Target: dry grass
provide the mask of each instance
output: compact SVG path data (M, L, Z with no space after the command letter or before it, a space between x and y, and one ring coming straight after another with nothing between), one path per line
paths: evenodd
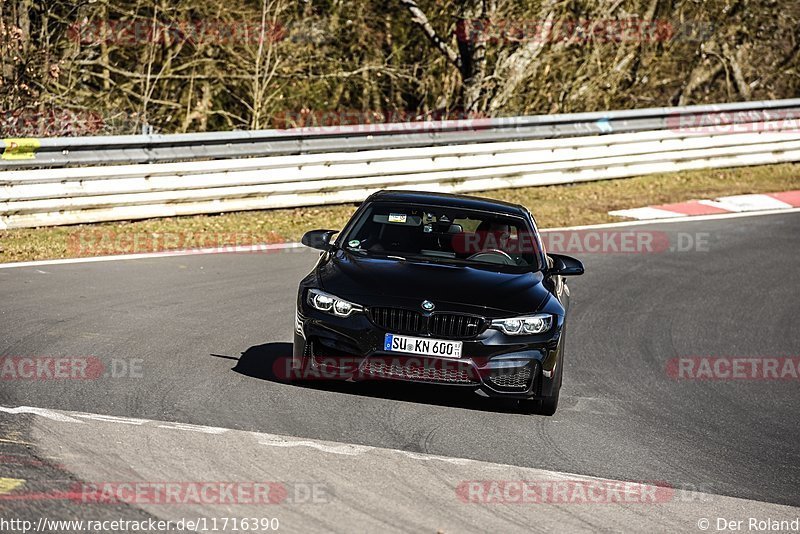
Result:
M353 212L354 205L332 206L232 213L209 216L199 216L153 219L140 221L0 231L0 262L9 262L150 251L176 248L289 241L297 241L306 230L317 228L341 228ZM772 192L800 189L800 166L791 164L769 166L702 170L569 185L524 188L485 192L477 195L523 204L530 208L542 228L610 222L619 219L608 215L608 211L696 199L712 198L725 195Z

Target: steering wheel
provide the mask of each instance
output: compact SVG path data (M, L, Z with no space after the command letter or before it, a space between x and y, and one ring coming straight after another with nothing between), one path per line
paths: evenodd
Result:
M474 254L468 257L467 260L471 260L484 261L488 263L496 263L506 265L517 265L511 256L505 251L498 249L488 249Z

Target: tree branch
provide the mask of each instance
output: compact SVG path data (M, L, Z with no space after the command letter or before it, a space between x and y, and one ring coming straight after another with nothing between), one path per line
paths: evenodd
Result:
M443 40L438 35L425 14L419 7L415 0L399 0L401 4L405 6L412 15L412 21L419 26L431 41L450 62L460 70L461 69L462 61L458 53Z

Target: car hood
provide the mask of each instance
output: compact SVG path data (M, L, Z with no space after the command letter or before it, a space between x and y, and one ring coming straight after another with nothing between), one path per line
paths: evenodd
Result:
M492 310L501 314L528 313L537 311L550 294L544 286L542 272L508 273L479 268L369 257L362 258L336 250L322 258L317 268L317 274L322 290L364 305L407 305L418 307L422 300L434 301L439 311L459 311L480 313Z

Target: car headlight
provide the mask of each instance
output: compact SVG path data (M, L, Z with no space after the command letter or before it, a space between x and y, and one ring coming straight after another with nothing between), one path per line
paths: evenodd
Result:
M552 327L553 321L553 316L549 314L537 314L535 315L493 320L492 327L500 330L507 335L532 335L544 333Z
M355 312L364 310L361 306L317 289L309 289L307 297L307 301L309 305L318 310L327 313L340 317L346 317Z

